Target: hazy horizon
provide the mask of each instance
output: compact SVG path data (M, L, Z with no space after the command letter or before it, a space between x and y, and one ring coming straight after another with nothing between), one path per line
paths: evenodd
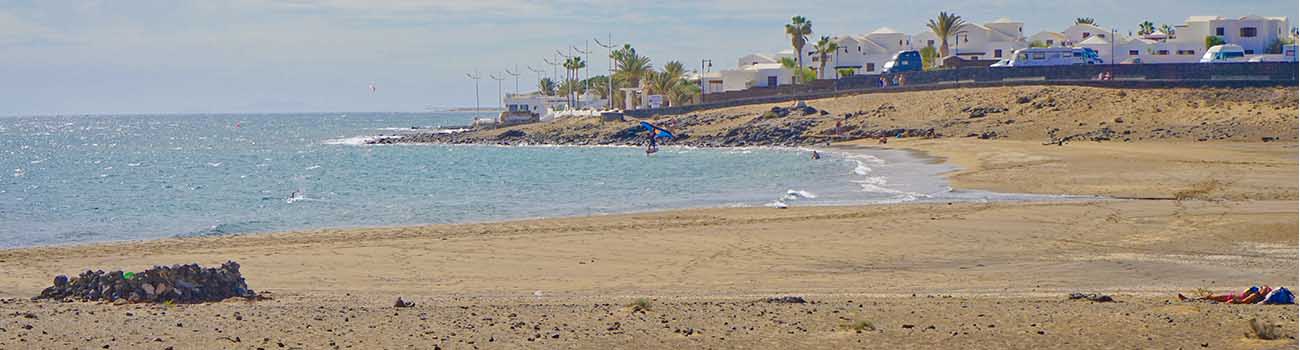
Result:
M901 7L845 1L787 3L754 3L732 0L705 2L559 1L543 3L519 0L448 2L407 0L45 1L0 1L0 105L0 115L333 112L337 111L424 112L432 106L442 109L474 107L474 83L464 75L477 69L484 77L479 86L483 107L496 105L498 85L487 75L518 66L520 91L532 90L537 77L527 66L552 71L542 60L572 46L591 47L590 74L603 74L608 65L604 50L589 40L613 35L615 43L631 43L657 67L670 60L682 61L688 69L698 69L701 59L712 59L714 70L733 68L737 57L752 52L775 52L789 47L781 27L795 14L811 18L815 36L867 33L882 26L913 34L924 30L924 23L940 11L954 12L977 24L1005 17L1025 22L1026 35L1043 30L1061 31L1077 17L1094 17L1100 26L1131 33L1141 21L1175 25L1192 15L1287 16L1294 27L1298 10L1295 1L1241 1L1227 5L1206 0L1138 2L1102 1L1056 4L1028 1L999 0L980 3L920 0ZM513 77L501 83L504 93L515 90Z

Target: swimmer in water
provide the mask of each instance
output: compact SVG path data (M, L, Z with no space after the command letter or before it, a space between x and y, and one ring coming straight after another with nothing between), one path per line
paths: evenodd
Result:
M818 152L814 150L813 152L812 150L812 157L810 157L814 160L817 160L821 158Z

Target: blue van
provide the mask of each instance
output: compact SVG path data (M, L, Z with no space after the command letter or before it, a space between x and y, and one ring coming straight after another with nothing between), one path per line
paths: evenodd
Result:
M901 51L895 54L883 67L882 73L887 74L914 71L921 71L923 66L922 59L919 52L915 50L910 50L906 51Z

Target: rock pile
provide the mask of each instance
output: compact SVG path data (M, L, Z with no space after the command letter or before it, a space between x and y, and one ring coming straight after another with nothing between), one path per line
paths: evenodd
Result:
M34 299L123 302L135 303L144 302L158 302L193 303L219 301L232 297L255 298L256 293L248 288L236 262L229 261L216 268L204 268L196 264L164 266L158 266L139 273L116 271L87 271L71 278L61 275L54 278L54 285L44 290Z

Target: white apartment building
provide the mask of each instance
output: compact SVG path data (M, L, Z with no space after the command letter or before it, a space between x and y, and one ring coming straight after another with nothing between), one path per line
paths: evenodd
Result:
M1140 61L1144 63L1197 63L1206 50L1205 41L1207 36L1217 37L1228 43L1241 45L1248 55L1263 54L1273 42L1290 36L1290 23L1287 17L1264 17L1251 15L1237 18L1229 18L1217 16L1191 16L1181 25L1174 26L1174 33L1159 32L1137 38L1130 38L1117 32L1112 35L1111 30L1085 24L1077 24L1068 28L1061 34L1068 39L1067 45L1095 49L1103 60L1118 63Z
M1014 21L1007 18L1001 18L992 22L981 24L967 23L959 27L953 34L948 37L949 55L959 56L966 59L987 60L1007 58L1016 50L1028 47L1029 42L1023 32L1023 22ZM929 46L939 49L942 43L936 34L930 31L926 31L913 36L912 40L917 49Z

